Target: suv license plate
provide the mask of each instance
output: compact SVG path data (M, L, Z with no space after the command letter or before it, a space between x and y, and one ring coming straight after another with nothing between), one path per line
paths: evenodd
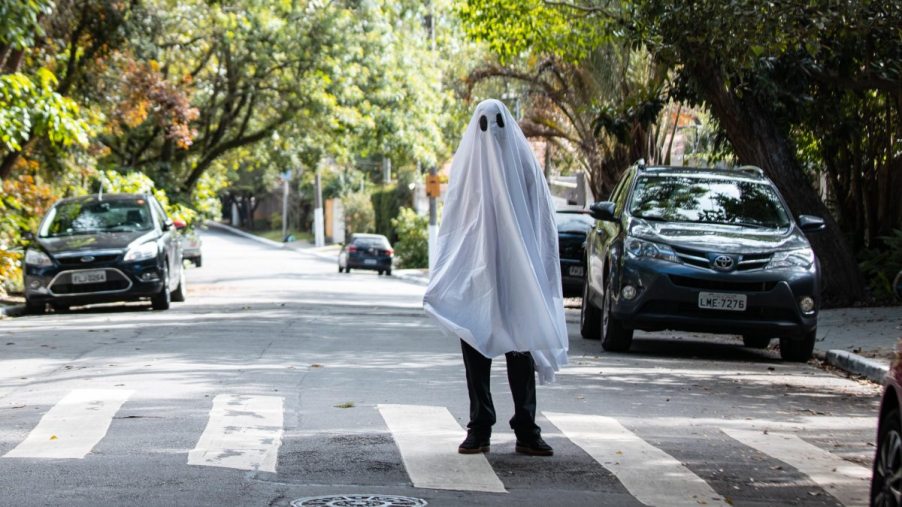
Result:
M568 269L568 275L571 276L578 277L582 277L584 274L584 268L581 266L570 266Z
M699 292L698 308L731 311L745 311L747 308L747 296L743 294L733 294L705 292Z
M95 271L77 272L72 274L71 279L73 285L89 284L106 282L106 273L103 269L99 271Z

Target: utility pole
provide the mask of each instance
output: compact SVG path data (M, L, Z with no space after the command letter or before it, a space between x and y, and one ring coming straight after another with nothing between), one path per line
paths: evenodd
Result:
M437 249L438 226L437 221L437 197L440 191L440 186L438 182L436 167L433 164L429 169L429 178L427 184L427 191L429 198L429 214L428 237L428 266L431 273L436 261L435 256Z
M392 180L391 167L391 159L387 156L383 156L383 184L390 184Z
M314 232L315 246L320 247L324 246L324 219L321 181L321 177L320 173L322 164L318 164L315 173L315 198L314 221Z

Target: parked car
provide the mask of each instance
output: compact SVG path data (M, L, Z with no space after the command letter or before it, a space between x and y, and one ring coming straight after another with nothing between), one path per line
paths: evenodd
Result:
M819 263L805 235L825 228L822 218L802 214L795 221L774 184L757 168L747 167L730 170L635 166L627 169L611 196L611 200L592 204L589 212L598 220L587 241L587 277L581 313L581 334L588 338L601 338L604 350L628 351L635 329L654 331L667 329L743 335L744 345L764 349L774 337L779 338L782 359L801 362L810 359L815 341L821 289Z
M585 276L585 243L588 233L594 226L595 221L584 209L558 209L555 214L558 233L559 253L564 296L577 296L582 294Z
M48 304L61 311L71 306L107 302L132 301L149 299L155 310L168 310L171 301L184 301L186 289L178 231L185 226L184 222L170 220L157 200L150 194L103 194L61 200L53 205L44 218L25 255L24 280L27 312L42 313Z
M350 273L352 269L377 270L379 275L391 275L394 251L388 239L382 235L357 233L351 235L350 239L341 249L338 259L338 271Z
M876 450L874 459L870 493L870 506L899 506L902 493L902 413L900 409L902 405L902 339L897 344L895 358L887 375L879 412Z
M195 267L200 268L202 265L202 241L196 229L193 228L189 229L184 229L181 234L182 250L182 255L183 259L191 262Z

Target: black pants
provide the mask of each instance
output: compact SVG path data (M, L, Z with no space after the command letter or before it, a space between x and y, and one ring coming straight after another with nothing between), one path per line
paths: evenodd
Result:
M508 380L514 403L514 415L510 420L510 425L519 441L530 441L540 436L540 428L535 424L536 402L536 389L533 357L529 352L510 352L505 354ZM493 424L497 421L490 390L490 374L492 359L485 357L461 339L470 403L470 420L467 426L470 431L485 438L490 437Z

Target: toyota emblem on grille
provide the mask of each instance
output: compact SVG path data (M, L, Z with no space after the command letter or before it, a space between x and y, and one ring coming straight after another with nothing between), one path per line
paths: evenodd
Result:
M719 270L726 271L732 269L734 262L733 258L729 256L725 255L719 255L714 258L712 263L714 268Z
M88 263L94 261L95 259L95 257L91 256L84 256L80 258L80 261L84 263Z

